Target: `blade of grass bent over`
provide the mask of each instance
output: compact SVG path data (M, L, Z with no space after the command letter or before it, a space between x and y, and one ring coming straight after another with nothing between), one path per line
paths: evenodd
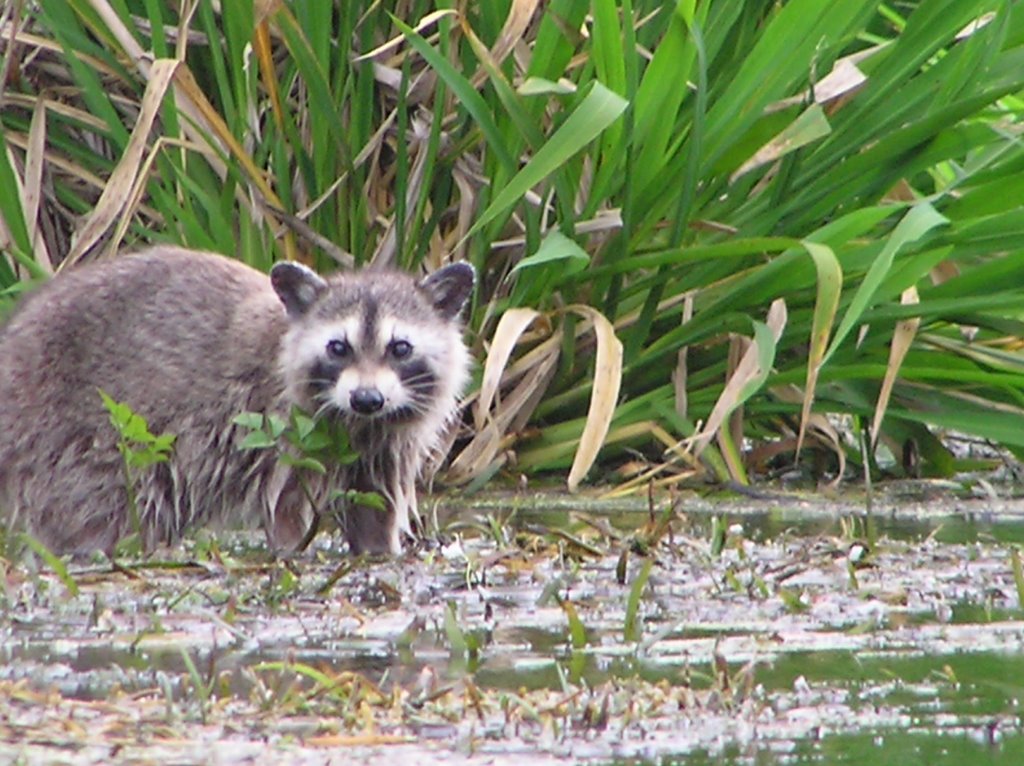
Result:
M592 393L585 424L567 481L568 489L574 492L593 464L608 432L615 411L622 380L623 347L608 319L590 306L574 305L568 309L592 321L597 340L597 349Z
M870 430L872 450L876 446L882 421L900 368L913 342L921 321L920 317L912 317L898 322L891 342L889 359L877 401L875 411ZM901 303L905 305L919 303L917 289L911 285L902 295Z
M814 307L807 365L807 372L796 451L798 457L802 446L814 399L818 376L838 307L843 277L841 265L830 247L817 243L805 241L804 246L814 262L817 274L817 294Z
M937 212L930 203L923 202L912 207L895 228L859 286L840 324L833 337L831 344L822 361L823 366L828 361L871 304L875 294L892 267L896 254L904 245L919 240L934 228L949 221Z

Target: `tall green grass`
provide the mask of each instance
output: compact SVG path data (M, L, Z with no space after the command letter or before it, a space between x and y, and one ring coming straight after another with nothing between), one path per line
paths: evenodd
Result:
M1020 453L1024 447L1024 359L1020 352L1024 306L1024 155L1019 138L1024 68L1024 15L1008 0L927 0L905 3L815 0L614 0L488 1L459 10L424 2L250 2L170 4L146 0L38 0L0 10L4 81L0 107L0 287L5 298L58 267L147 242L174 242L226 252L263 269L279 258L298 258L325 269L377 262L428 270L453 257L473 260L482 278L469 326L480 366L467 431L452 452L451 481L483 480L499 471L566 471L571 487L605 467L623 466L633 486L673 482L707 470L739 481L773 461L814 463L832 454L831 472L862 458L850 424L864 423L872 449L895 455L916 444L925 472L949 475L958 465L942 438L949 431L976 435Z

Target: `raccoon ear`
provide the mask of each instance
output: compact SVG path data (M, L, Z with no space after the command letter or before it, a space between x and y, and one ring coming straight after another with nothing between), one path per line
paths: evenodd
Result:
M471 264L464 262L459 262L444 267L431 274L420 283L420 287L426 291L432 300L435 309L446 319L452 319L458 315L472 292L475 282L475 270Z
M300 316L306 313L310 307L327 287L327 283L311 269L299 263L290 261L276 263L271 270L270 275L272 286L284 305L288 314L292 316Z

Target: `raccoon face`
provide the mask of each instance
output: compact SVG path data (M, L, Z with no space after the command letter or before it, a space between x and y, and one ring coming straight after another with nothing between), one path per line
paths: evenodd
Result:
M366 271L342 275L327 281L295 264L278 264L272 273L272 281L293 322L282 347L282 363L292 396L300 404L317 413L333 412L348 421L410 422L429 415L441 403L447 409L464 383L466 359L457 317L472 288L474 273L468 264L453 264L419 283L400 272Z
M317 346L322 346L308 369L308 395L318 409L329 408L351 419L362 417L398 421L409 420L429 410L438 392L446 352L430 336L430 328L390 317L378 317L375 323L365 301L358 306L360 313L338 323L331 323L310 334L304 341L311 351Z

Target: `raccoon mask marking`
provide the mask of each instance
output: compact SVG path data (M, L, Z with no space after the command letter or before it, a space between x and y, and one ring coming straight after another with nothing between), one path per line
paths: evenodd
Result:
M237 521L265 526L272 547L289 550L302 540L317 510L325 509L336 489L380 492L387 501L386 512L357 506L339 509L352 551L397 552L416 512L416 478L457 412L457 401L468 378L469 356L461 337L460 313L473 288L474 272L468 264L452 264L419 281L401 272L368 269L324 278L298 263L279 263L268 277L231 259L163 246L147 252L75 269L55 278L24 301L0 336L0 510L8 523L23 526L57 552L109 549L131 529L116 437L96 392L99 387L147 418L152 431L177 434L172 461L146 470L135 491L143 533L150 544L173 541L189 526ZM287 415L293 405L344 424L360 457L354 464L329 466L327 476L303 475L303 482L269 452L238 452L239 430L231 419L245 409Z

